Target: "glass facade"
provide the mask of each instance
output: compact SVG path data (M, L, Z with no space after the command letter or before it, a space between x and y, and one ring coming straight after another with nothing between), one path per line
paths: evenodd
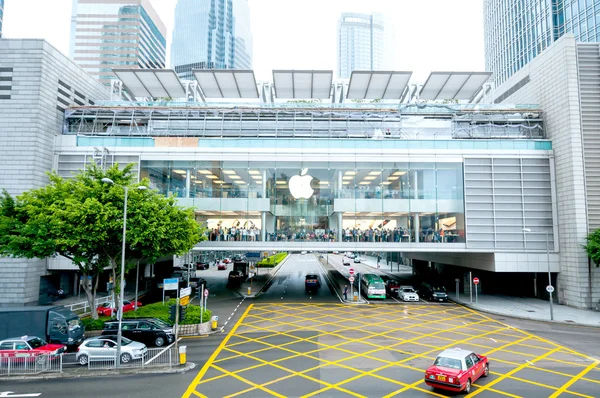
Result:
M463 164L459 162L331 162L271 161L260 162L230 161L149 161L141 161L140 177L149 179L151 187L166 195L182 198L182 203L197 207L197 220L208 229L211 240L245 240L296 241L423 242L454 243L464 242L465 230L463 177Z
M175 11L175 18L171 54L171 64L181 78L190 80L194 79L191 69L196 68L239 69L252 69L252 37L250 26L248 0L178 0Z
M485 0L484 5L484 23L486 70L493 72L493 77L497 85L501 84L559 38L566 33L573 33L578 40L586 42L600 41L600 1L594 0L535 0L531 1L509 0Z
M4 4L4 0L0 0L0 39L2 36L2 32L3 18Z
M376 13L371 14L343 13L338 24L338 78L349 78L353 70L381 70L385 65L384 57L386 57L385 40L385 23L382 15Z
M160 19L147 0L133 0L116 4L105 0L89 1L77 1L74 5L71 31L71 56L76 63L89 73L105 84L109 84L114 78L112 68L164 68L166 56L166 31Z

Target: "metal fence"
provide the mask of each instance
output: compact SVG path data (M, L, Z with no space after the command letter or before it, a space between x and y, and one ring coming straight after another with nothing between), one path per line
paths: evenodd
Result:
M97 370L114 369L117 367L116 355L86 355L86 360L84 364L79 360L82 354L76 353L65 353L60 355L44 355L17 357L0 357L0 376L31 375L56 372L60 373L74 371L86 367L91 371ZM120 368L172 367L180 364L178 349L174 347L169 348L151 348L146 351L141 358L132 358L125 363L122 360L119 364Z
M72 304L65 305L65 307L78 314L85 314L91 311L99 306L104 303L108 302L112 302L112 296L106 296L100 297L95 299L95 304L93 308L91 308L87 300L80 302Z

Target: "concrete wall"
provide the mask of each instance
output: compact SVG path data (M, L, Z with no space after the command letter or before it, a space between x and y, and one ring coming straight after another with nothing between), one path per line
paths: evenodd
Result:
M584 150L582 133L577 46L574 36L569 34L561 38L494 91L488 100L492 102L524 79L529 79L528 83L501 101L505 103L536 103L544 110L546 134L552 140L555 161L560 259L560 273L558 279L558 298L561 303L575 307L590 308L593 300L598 301L598 291L593 298L589 291L593 289L599 290L597 277L592 287L589 275L587 255L581 246L585 241L588 231L584 165Z
M64 109L79 102L88 104L92 101L110 98L107 90L44 40L23 40L1 39L0 44L0 78L3 87L0 91L0 189L5 189L12 195L18 195L27 190L43 187L48 181L46 174L53 167L55 137L62 132ZM40 277L46 274L46 260L33 260L0 258L0 306L30 304L37 303L40 293Z

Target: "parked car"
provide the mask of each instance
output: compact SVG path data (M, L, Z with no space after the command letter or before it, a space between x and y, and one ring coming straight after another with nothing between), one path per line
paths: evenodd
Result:
M87 365L90 357L94 357L115 358L117 350L117 335L104 335L87 339L78 347L76 355L76 361L81 365ZM148 349L145 344L131 340L122 336L121 343L121 347L120 362L125 364L137 359L143 359Z
M489 362L487 357L476 354L471 351L458 348L448 349L439 354L432 365L425 372L425 383L434 388L458 392L470 393L472 384L481 377L487 377L489 374Z
M101 316L111 316L112 314L116 314L117 311L113 302L108 302L101 305L97 308L97 313ZM135 303L127 300L123 300L123 313L131 311L135 310ZM142 303L138 301L137 303L137 307L142 306Z
M430 301L448 301L448 296L446 290L443 286L432 283L422 283L419 289L419 293L420 297L426 299Z
M196 269L199 270L205 270L209 269L209 263L205 262L197 262L196 265Z
M344 256L342 260L344 266L350 266L350 259L348 257Z
M412 286L400 286L398 293L399 298L404 301L414 301L418 302L419 301L419 297L417 293Z
M320 282L318 276L315 274L307 274L305 277L305 290L308 292L312 291L315 292L320 288Z
M399 288L400 286L398 281L392 279L388 279L384 282L385 284L386 290L386 294L390 297L398 296Z
M58 355L66 351L66 346L62 344L52 344L48 343L43 339L36 336L23 336L19 337L10 338L0 341L0 357L3 358L9 357L20 358L24 358L23 361L34 360L36 356L45 355Z
M222 262L218 263L217 269L220 270L227 270L227 264L226 264Z
M144 343L148 345L160 347L173 342L174 338L173 328L164 322L153 318L143 318L141 319L124 319L122 322L122 335L130 339ZM116 335L118 331L118 321L109 321L104 324L102 335Z

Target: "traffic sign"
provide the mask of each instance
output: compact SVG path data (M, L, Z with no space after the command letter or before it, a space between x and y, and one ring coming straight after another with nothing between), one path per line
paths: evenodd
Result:
M185 306L189 304L190 300L190 296L188 296L190 295L186 296L180 299L180 305Z
M191 287L186 287L188 288L181 288L180 291L180 298L191 295L192 290Z
M204 291L204 296L207 297L208 297L209 293L209 291L210 290L206 289Z
M349 268L349 273L350 275L354 275L355 271L354 268Z
M163 289L166 290L177 290L178 288L179 279L175 278L169 278L163 280Z
M473 282L475 285L479 284L479 278L475 277L474 279L473 277Z
M353 279L355 278L351 276L350 278L349 276L349 282L352 283L353 283L355 279Z
M548 285L546 288L547 292L551 293L554 292L554 287L552 285Z

